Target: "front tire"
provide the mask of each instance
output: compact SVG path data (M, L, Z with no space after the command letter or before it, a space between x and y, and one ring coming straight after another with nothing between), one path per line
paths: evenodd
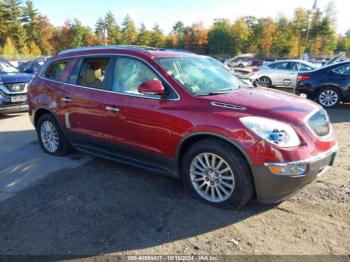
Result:
M341 98L341 94L340 93L336 88L330 87L325 87L319 91L316 97L316 102L318 103L325 108L333 108L337 106L340 102Z
M236 149L224 141L213 139L202 140L194 144L184 155L182 166L182 176L184 184L186 188L194 198L198 199L212 205L229 209L238 209L244 206L252 197L254 190L252 178L249 167L246 161Z
M264 77L259 78L259 85L263 87L272 87L272 82L270 78L266 76L262 76Z
M64 136L62 131L55 118L50 114L44 114L39 120L37 126L37 133L39 141L41 147L46 153L57 156L61 156L66 155L72 151L72 148L69 143Z

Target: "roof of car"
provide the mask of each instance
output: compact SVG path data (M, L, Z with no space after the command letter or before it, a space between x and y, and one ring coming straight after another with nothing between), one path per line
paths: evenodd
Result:
M279 60L274 62L274 63L281 62L298 62L296 63L304 62L308 62L304 60L290 59L288 60Z
M111 45L109 46L93 46L70 49L64 50L58 53L58 56L80 55L82 54L99 54L107 52L114 53L127 53L140 54L145 55L151 57L164 57L189 56L193 56L197 54L187 51L183 50L173 49L157 48L144 46L126 45Z

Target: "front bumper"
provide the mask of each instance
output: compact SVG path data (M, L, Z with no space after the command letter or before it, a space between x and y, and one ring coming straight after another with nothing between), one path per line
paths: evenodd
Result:
M1 105L0 108L0 114L4 114L17 113L24 112L28 111L28 105L24 104L18 105L14 105L8 104L10 105Z
M298 162L274 163L266 163L265 166L253 166L252 169L255 185L257 200L263 203L278 203L288 198L305 186L311 183L328 169L328 167L333 165L338 149L336 145L331 150L306 160L296 161ZM306 172L302 175L276 175L271 172L269 167L272 165L283 165L287 166L306 165Z

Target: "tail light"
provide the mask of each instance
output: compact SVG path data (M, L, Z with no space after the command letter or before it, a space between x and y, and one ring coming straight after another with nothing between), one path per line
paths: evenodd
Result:
M258 72L259 70L259 68L257 67L253 67L252 70L252 72Z
M300 81L305 81L311 79L311 76L303 75L299 76L298 76L297 80Z

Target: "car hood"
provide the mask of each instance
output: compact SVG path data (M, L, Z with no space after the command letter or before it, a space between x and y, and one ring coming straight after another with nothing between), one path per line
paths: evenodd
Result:
M312 101L302 98L293 94L289 94L281 91L264 88L242 88L240 89L226 94L222 94L213 96L205 96L201 97L203 102L207 101L212 102L218 106L223 106L229 110L230 108L234 111L238 112L239 110L244 116L246 114L278 119L285 121L291 121L292 119L303 120L311 113L322 108Z
M1 73L0 76L0 83L6 84L17 83L29 82L33 80L34 76L33 74L19 73Z

